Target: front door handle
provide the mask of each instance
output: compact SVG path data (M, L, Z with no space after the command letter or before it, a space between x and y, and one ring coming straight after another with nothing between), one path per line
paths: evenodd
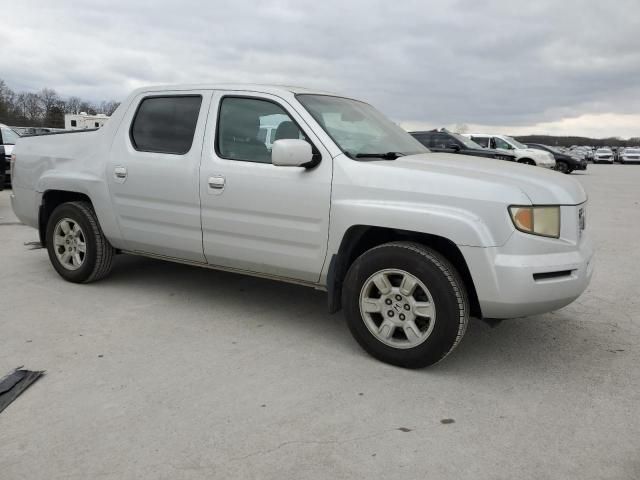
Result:
M222 176L218 175L216 176L212 176L208 178L208 185L210 189L215 190L219 190L217 191L224 189L225 185L225 178Z

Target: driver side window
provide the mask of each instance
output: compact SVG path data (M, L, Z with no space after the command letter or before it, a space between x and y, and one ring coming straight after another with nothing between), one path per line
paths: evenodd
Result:
M307 139L284 109L275 103L265 100L243 97L226 97L221 100L218 120L216 142L216 150L219 156L226 159L262 163L271 163L271 151L273 141L284 139Z
M494 148L504 149L507 150L512 149L511 145L505 141L497 137L493 137Z

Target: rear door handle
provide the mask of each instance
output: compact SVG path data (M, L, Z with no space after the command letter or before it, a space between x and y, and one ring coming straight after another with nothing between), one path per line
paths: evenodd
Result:
M114 168L114 175L117 181L119 181L124 182L124 181L127 177L127 171L126 167L120 166L118 166Z
M208 186L210 191L214 191L211 193L219 193L224 189L225 185L225 179L223 176L217 175L216 176L212 176L208 178Z

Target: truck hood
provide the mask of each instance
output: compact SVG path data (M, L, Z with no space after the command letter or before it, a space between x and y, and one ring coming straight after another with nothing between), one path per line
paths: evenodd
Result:
M394 168L437 173L453 176L462 177L468 180L477 179L492 183L497 183L516 188L529 198L532 204L539 205L551 204L568 205L577 205L586 201L587 197L583 188L579 182L567 175L549 169L499 160L478 157L441 153L427 153L400 157L388 163Z

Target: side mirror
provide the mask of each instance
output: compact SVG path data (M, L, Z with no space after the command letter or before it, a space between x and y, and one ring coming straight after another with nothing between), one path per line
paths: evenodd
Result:
M310 144L307 141L298 139L282 139L274 141L272 148L272 164L277 166L290 167L295 167L304 166L311 163L313 159L312 149Z

